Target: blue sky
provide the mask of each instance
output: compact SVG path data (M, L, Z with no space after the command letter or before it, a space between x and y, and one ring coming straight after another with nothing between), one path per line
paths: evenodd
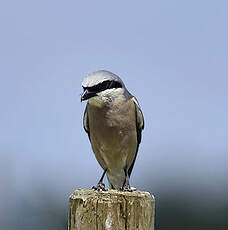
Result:
M153 184L155 190L162 186L173 188L181 184L188 189L198 186L204 187L215 193L220 193L227 184L228 140L227 142L228 118L228 58L227 1L119 1L23 1L5 1L0 3L0 26L1 30L0 43L0 102L1 106L0 121L0 165L3 172L0 177L5 183L5 190L13 189L22 194L31 190L44 183L55 186L56 191L69 193L74 189L80 187L90 187L96 183L102 171L94 157L86 134L82 126L82 120L85 104L80 102L81 82L84 76L91 72L102 69L106 69L117 74L122 78L130 92L136 96L142 108L145 118L145 128L141 145L131 180L132 185L140 189L148 189L148 183Z

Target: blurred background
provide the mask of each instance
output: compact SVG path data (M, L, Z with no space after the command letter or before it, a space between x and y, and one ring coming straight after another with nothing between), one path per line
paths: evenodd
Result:
M137 159L131 179L131 185L141 190L149 191L156 196L156 230L173 229L177 230L228 229L228 166L228 140L227 136L228 124L228 32L227 28L228 16L228 1L197 0L187 1L180 0L144 1L57 1L51 0L45 1L13 0L0 3L0 144L0 217L1 229L64 230L67 225L68 196L77 188L90 188L97 183L102 171L93 154L86 134L83 129L82 120L85 104L80 102L81 82L85 75L96 70L104 69L114 72L122 78L130 92L137 96L145 117L145 128Z

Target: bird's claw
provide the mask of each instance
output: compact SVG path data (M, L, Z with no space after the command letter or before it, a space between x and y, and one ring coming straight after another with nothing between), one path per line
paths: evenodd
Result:
M124 185L121 190L125 192L132 192L136 190L136 189L132 187L131 189L130 185Z
M98 183L97 186L93 186L92 189L99 191L107 191L107 189L105 189L105 184L103 183Z

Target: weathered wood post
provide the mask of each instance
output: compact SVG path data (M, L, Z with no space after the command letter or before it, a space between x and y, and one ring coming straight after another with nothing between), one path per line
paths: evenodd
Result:
M136 191L130 192L125 192L114 190L103 191L85 190L77 190L70 196L69 203L69 211L68 230L154 230L154 215L155 201L154 197L147 192Z

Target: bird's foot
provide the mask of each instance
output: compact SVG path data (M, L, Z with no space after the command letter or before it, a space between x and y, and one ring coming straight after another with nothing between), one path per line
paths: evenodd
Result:
M107 189L105 189L105 184L101 182L100 182L96 185L98 186L93 186L92 189L99 191L107 191Z
M122 188L121 190L125 192L132 192L136 190L135 188L129 186L131 185L127 184L129 185L125 184Z

